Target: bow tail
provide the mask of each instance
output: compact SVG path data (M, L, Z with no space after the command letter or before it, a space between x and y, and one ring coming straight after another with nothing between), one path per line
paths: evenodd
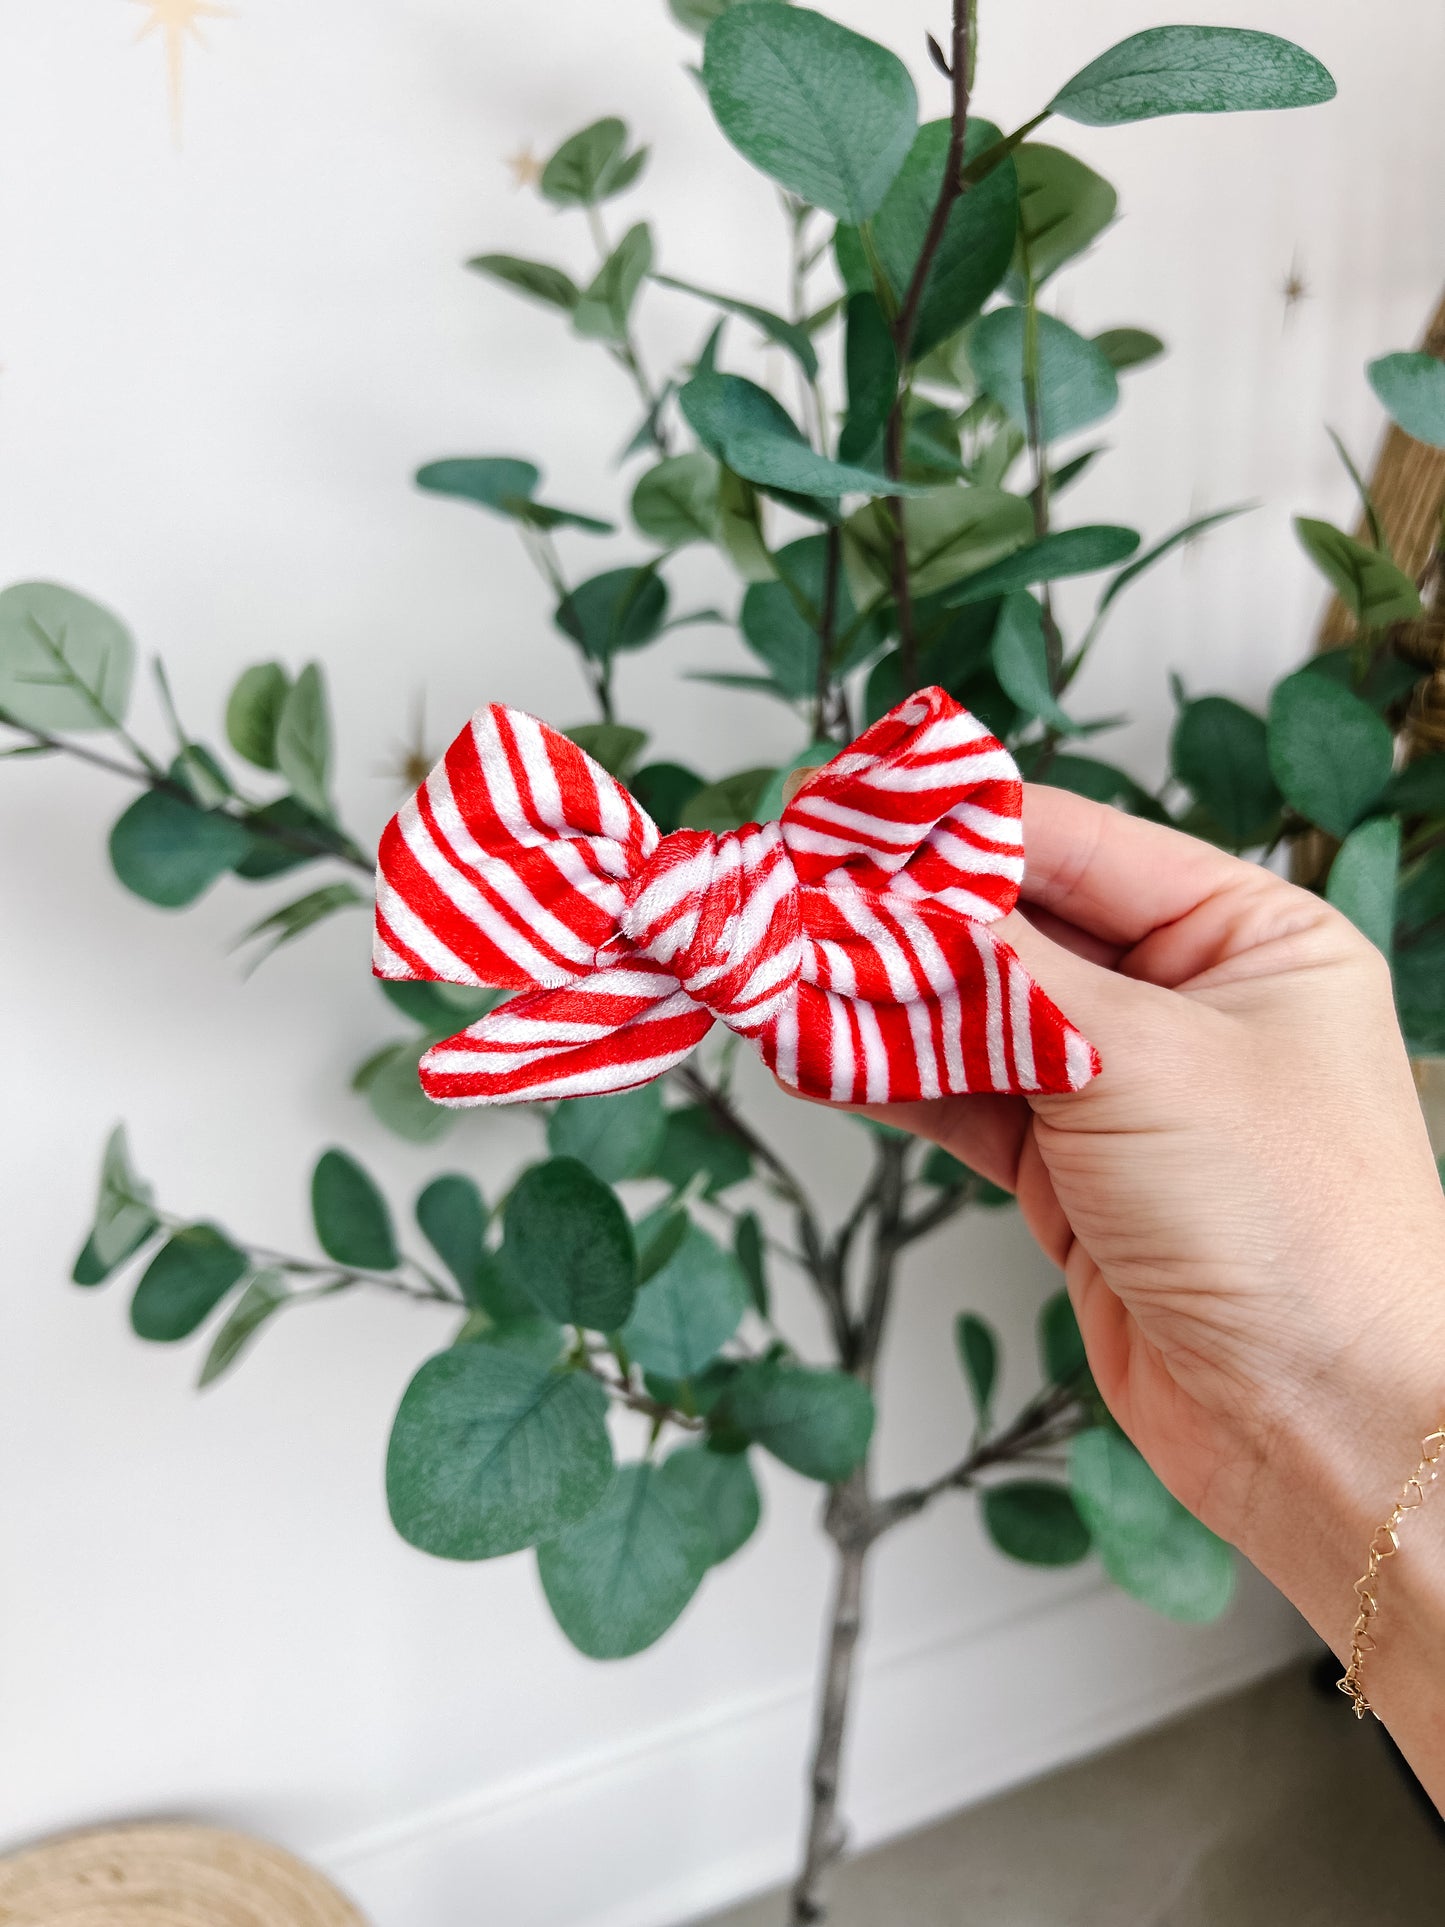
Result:
M639 960L594 971L573 984L515 997L465 1030L433 1046L420 1060L421 1088L434 1103L462 1106L557 1099L622 1091L650 1081L676 1064L702 1040L713 1022L711 1015L680 989L672 974Z
M1034 981L1011 948L981 922L952 917L956 940L948 945L947 970L917 975L915 995L870 997L862 986L839 988L806 981L799 984L796 999L759 1040L765 1061L780 1079L807 1097L835 1102L885 1104L971 1093L1042 1094L1078 1090L1101 1069L1097 1052Z

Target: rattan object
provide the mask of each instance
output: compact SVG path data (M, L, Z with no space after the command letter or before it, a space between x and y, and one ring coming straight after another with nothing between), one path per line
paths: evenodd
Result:
M282 1850L233 1832L186 1824L147 1824L84 1832L54 1840L0 1859L0 1927L367 1927L362 1915L322 1877Z

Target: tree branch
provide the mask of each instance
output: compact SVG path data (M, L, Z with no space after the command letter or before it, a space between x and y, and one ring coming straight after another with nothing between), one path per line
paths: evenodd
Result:
M68 756L121 777L154 792L170 796L192 808L201 809L188 787L148 763L144 767L127 764L23 723L0 710L0 723L27 737L36 746ZM366 856L344 832L338 832L338 842L331 842L302 830L260 820L237 809L221 807L208 814L220 814L244 828L249 834L300 855L337 860L372 877L375 869L374 860Z
M952 96L949 140L940 186L908 288L891 327L901 383L889 414L885 438L885 472L894 479L902 474L905 436L905 415L910 388L906 371L927 282L955 202L964 191L963 166L968 122L970 79L969 0L954 0L950 57ZM900 496L886 497L893 524L891 537L892 579L899 637L900 666L905 686L911 689L918 677L918 657L909 574L904 501Z

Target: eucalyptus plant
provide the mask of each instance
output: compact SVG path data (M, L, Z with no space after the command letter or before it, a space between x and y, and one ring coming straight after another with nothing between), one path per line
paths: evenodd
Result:
M1300 47L1258 31L1165 25L1111 47L1008 133L975 112L975 0L957 0L945 42L926 45L948 111L920 124L916 81L896 54L813 11L774 0L671 0L678 23L701 35L701 95L738 156L774 182L791 268L776 310L674 277L645 218L615 236L614 209L642 186L650 156L618 118L602 118L561 142L536 183L543 202L577 217L570 265L486 252L469 267L534 302L623 371L641 414L616 434L632 558L588 574L585 551L620 519L555 505L532 461L507 453L448 457L420 469L420 487L507 519L530 555L595 713L567 733L631 788L661 828L727 829L778 815L788 772L823 760L914 686L941 683L1008 743L1026 774L1251 852L1308 834L1334 853L1322 887L1396 957L1401 1005L1417 1045L1445 1049L1445 754L1396 765L1395 739L1425 676L1407 643L1422 619L1420 588L1392 562L1372 510L1368 540L1302 520L1303 542L1358 618L1359 640L1282 681L1265 716L1179 685L1170 778L1159 794L1081 746L1111 725L1069 713L1076 680L1122 595L1154 562L1238 511L1226 507L1168 532L1056 521L1059 502L1104 452L1086 439L1163 344L1139 325L1083 335L1051 311L1058 279L1111 225L1117 200L1107 180L1039 132L1047 120L1106 128L1162 115L1311 105L1334 94L1328 73ZM872 1169L840 1218L831 1220L742 1095L727 1040L650 1086L541 1106L502 1127L524 1160L504 1195L488 1200L468 1171L443 1169L422 1188L403 1232L377 1180L343 1147L323 1150L310 1179L317 1250L289 1252L158 1203L117 1128L105 1150L95 1220L72 1273L81 1287L132 1274L131 1322L141 1338L172 1344L208 1327L202 1385L228 1372L281 1313L367 1288L403 1294L438 1314L438 1347L402 1392L387 1451L386 1496L398 1532L428 1554L467 1561L533 1550L546 1598L566 1638L597 1660L633 1655L658 1639L759 1526L758 1452L823 1487L822 1524L836 1556L809 1784L809 1818L791 1920L825 1919L827 1871L840 1850L839 1771L869 1555L892 1530L951 1494L971 1494L1002 1556L1057 1568L1095 1557L1116 1584L1164 1614L1203 1621L1230 1598L1232 1555L1163 1489L1100 1404L1066 1295L1052 1296L1039 1319L1040 1388L1016 1410L999 1407L999 1339L962 1290L954 1334L963 1384L957 1454L918 1486L880 1493L871 1467L876 1375L904 1255L968 1210L996 1211L1010 1198L939 1150L855 1117L835 1128L867 1132ZM14 756L73 756L140 786L109 833L114 874L137 897L176 912L222 881L267 894L242 936L253 960L371 902L372 848L338 818L324 670L261 661L239 675L225 711L225 753L190 731L155 665L172 741L148 747L125 722L136 650L118 619L72 590L29 582L0 594L0 709ZM617 712L616 665L689 621L737 631L708 679L782 705L795 722L797 753L784 767L699 770L652 752L646 728ZM404 1140L438 1146L459 1122L420 1091L418 1055L499 1001L500 993L390 981L378 987L398 1028L355 1069L355 1099ZM1445 442L1445 368L1407 354L1374 365L1377 391L1410 432ZM699 316L696 355L664 373L650 367L636 326L643 304L667 300ZM670 566L694 544L715 552L718 609L671 613ZM1086 576L1096 581L1092 617L1071 640L1055 611L1052 584ZM820 1306L828 1339L821 1357L788 1335L803 1290Z

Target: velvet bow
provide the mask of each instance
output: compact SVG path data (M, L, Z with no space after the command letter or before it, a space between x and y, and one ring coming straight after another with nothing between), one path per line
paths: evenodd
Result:
M681 1061L718 1020L750 1041L782 1082L815 1099L877 1103L964 1093L1076 1090L1099 1071L1099 1058L988 926L1014 906L1024 869L1020 779L1010 755L974 717L938 687L911 695L810 778L776 822L662 834L626 788L569 740L525 713L495 704L479 710L382 836L373 965L379 977L520 989L523 993L422 1056L420 1080L429 1098L446 1105L510 1103L614 1092L647 1082Z

